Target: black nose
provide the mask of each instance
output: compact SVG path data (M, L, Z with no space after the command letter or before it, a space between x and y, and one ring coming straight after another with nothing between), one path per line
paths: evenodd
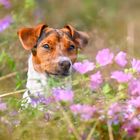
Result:
M71 63L70 62L65 60L66 61L60 61L59 64L60 68L65 71L68 71L70 69Z

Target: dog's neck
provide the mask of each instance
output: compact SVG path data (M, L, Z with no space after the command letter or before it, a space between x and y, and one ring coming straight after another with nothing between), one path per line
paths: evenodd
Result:
M46 91L46 90L48 86L48 84L49 76L48 76L44 73L40 73L34 70L32 59L32 54L31 54L28 61L28 72L27 77L28 75L27 82L26 86L28 90L29 90L31 94L35 94L34 95L39 93L40 94L47 94ZM71 89L71 79L70 75L68 79L67 77L67 80L63 88L67 89ZM61 81L63 81L63 84L65 80L62 77Z
M32 59L32 55L30 55L28 62L28 71L27 75L28 79L27 77L27 83L26 85L27 89L31 92L29 93L35 94L33 93L41 92L42 94L43 90L43 86L44 88L47 84L47 76L45 74L41 73L40 73L34 70Z

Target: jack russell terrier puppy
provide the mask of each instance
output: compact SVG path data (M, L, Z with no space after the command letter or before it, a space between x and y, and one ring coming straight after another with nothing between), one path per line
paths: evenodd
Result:
M46 24L40 24L35 27L31 28L22 28L18 31L18 35L21 43L24 49L32 52L29 58L28 65L28 77L26 86L28 90L24 93L23 98L28 98L28 102L30 99L29 94L34 95L38 93L44 94L44 89L43 87L47 86L47 81L50 75L54 75L57 77L63 77L71 75L72 65L76 60L77 58L78 49L86 46L88 42L88 36L85 32L78 31L71 26L67 25L61 29L56 29L48 27Z

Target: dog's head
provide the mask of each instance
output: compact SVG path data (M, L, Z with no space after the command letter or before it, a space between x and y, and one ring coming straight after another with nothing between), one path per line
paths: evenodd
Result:
M66 76L70 74L72 64L76 61L77 58L78 48L82 48L86 46L88 42L88 35L85 33L78 31L72 27L73 26L68 25L61 29L55 29L51 28L44 24L40 24L33 28L23 28L18 31L19 38L23 48L32 52L32 58L34 69L39 72L43 73L45 72L49 74L58 75L62 75Z

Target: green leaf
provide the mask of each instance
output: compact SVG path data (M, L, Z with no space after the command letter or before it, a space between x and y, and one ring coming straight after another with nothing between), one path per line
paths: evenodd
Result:
M110 93L112 89L110 85L108 83L104 85L102 90L104 94Z
M127 85L125 84L119 84L118 88L118 92L119 91L123 90L127 88Z
M33 0L25 0L25 8L31 8L35 6L35 1Z

